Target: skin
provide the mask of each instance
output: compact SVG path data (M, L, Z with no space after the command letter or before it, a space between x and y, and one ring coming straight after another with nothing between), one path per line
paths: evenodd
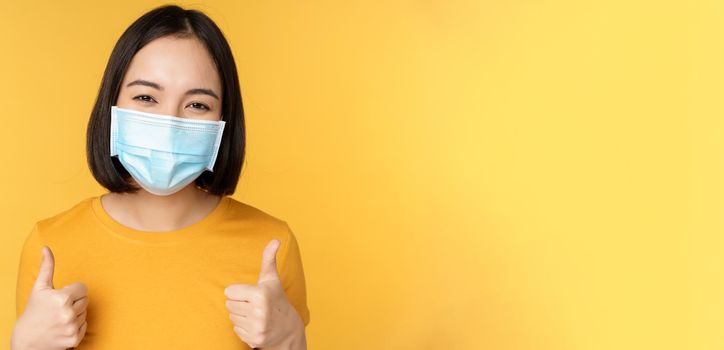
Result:
M302 320L294 308L287 300L277 271L276 260L276 255L280 242L272 239L263 250L260 273L256 284L232 284L225 288L224 293L227 297L226 307L229 311L234 331L240 339L253 348L270 349L306 349L306 339Z
M123 108L186 118L217 121L221 119L222 96L221 81L212 58L199 40L188 38L176 38L168 36L156 39L145 46L136 53L123 80L122 85L116 105ZM141 189L135 194L108 193L101 198L102 205L111 217L128 227L143 231L169 231L188 226L199 221L210 213L218 204L221 198L198 189L193 182L179 191L167 196L158 196ZM186 95L186 91L197 88L210 90L218 99L207 94ZM159 85L161 90L154 87L132 83L139 80L148 81Z
M86 287L83 283L77 282L58 289L53 287L53 278L55 261L52 252L47 247L42 250L42 259L38 274L24 311L17 321L11 336L11 350L43 349L48 350L58 350L76 347L82 340L86 332L87 326L86 319L88 300Z
M116 105L123 108L193 119L221 120L222 94L221 82L212 57L198 39L167 36L155 39L136 53L124 77ZM306 349L306 340L302 320L285 295L276 267L276 255L280 244L279 240L270 240L264 251L258 284L231 284L223 291L227 298L226 306L231 323L230 330L251 347L271 350L284 349ZM36 349L64 349L76 346L81 342L87 327L85 312L88 302L86 285L78 282L60 289L53 289L52 280L54 261L52 253L48 247L43 256L39 274L25 310L13 330L11 350ZM222 198L198 189L193 182L179 191L167 196L158 196L141 189L135 193L108 193L101 197L102 207L113 219L126 226L141 231L162 232L183 228L201 220L216 208ZM138 83L139 80L153 83ZM188 94L189 89L197 92Z

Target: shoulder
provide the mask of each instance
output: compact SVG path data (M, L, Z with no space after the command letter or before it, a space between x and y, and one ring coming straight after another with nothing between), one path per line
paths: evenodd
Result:
M91 213L91 204L93 197L88 197L77 201L65 209L59 211L49 216L43 217L35 222L29 232L25 235L23 248L23 252L30 251L34 254L38 251L42 245L54 245L73 234L77 228L87 226L88 219L87 218Z
M225 220L235 222L235 226L236 232L254 232L260 240L265 245L272 239L279 239L281 244L279 248L281 258L284 260L290 251L298 250L298 243L296 237L287 221L269 212L248 204L229 197L229 206Z
M230 197L228 197L229 205L226 217L227 220L235 220L248 225L251 225L257 228L275 231L288 231L289 229L287 222L281 218L257 207Z
M56 213L38 220L35 225L35 229L41 236L48 232L60 232L67 231L63 228L78 225L76 224L86 222L92 214L92 200L98 196L92 196L79 200L67 208Z

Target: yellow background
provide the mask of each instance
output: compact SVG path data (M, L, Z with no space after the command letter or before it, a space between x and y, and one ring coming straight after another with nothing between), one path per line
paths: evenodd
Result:
M311 322L307 329L309 349L719 349L724 347L724 214L724 121L724 3L717 1L469 1L463 0L355 1L216 1L181 4L204 10L227 34L238 64L248 128L248 158L235 197L288 221L299 238L307 279ZM104 190L91 178L84 153L86 124L109 53L123 30L142 13L164 2L6 1L0 23L0 91L2 112L0 139L3 232L0 244L0 337L6 345L14 320L14 286L20 245L34 223Z

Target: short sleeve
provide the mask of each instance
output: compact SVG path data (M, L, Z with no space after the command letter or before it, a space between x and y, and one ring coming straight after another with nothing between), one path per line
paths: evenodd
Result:
M300 249L298 243L294 234L287 223L285 222L286 237L285 241L286 245L283 249L283 253L280 265L280 276L284 290L289 301L295 308L300 316L305 326L310 322L310 313L307 304L306 285Z
M37 222L28 235L27 235L22 248L19 261L16 288L16 320L23 313L39 271L39 267L42 260L42 248L44 244L41 242Z

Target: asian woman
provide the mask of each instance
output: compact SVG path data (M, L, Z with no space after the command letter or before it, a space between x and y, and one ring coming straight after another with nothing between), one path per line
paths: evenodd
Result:
M304 273L298 243L287 222L250 205L231 198L239 178L245 154L245 129L240 87L232 51L218 26L201 11L166 4L144 14L128 27L117 42L109 58L87 128L87 158L92 175L109 192L81 200L69 209L37 222L25 240L19 266L17 289L17 319L11 338L12 349L209 349L306 349L305 327L309 322Z

